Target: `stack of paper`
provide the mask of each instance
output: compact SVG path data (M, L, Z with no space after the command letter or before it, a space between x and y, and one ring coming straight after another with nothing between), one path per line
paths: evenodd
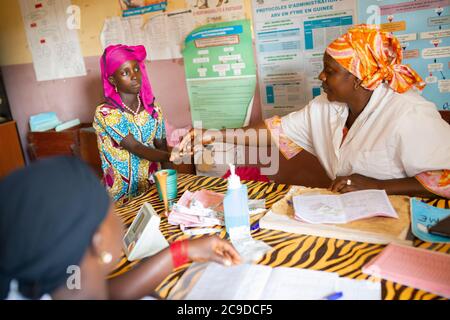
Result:
M31 132L42 132L56 128L57 126L61 124L61 122L58 118L55 112L48 112L44 113L41 113L30 117L30 128Z
M352 192L340 195L302 195L294 196L293 200L295 211L295 216L298 220L309 223L318 224L344 224L353 221L376 216L383 216L398 219L398 215L393 208L384 190L365 190L363 191Z
M342 300L381 300L381 286L379 281L357 280L345 278L340 278L338 274L327 272L284 267L272 268L267 266L246 264L231 267L227 267L214 263L209 263L192 289L186 297L187 300L304 300L321 300L334 293L342 292Z
M207 190L202 190L194 192L186 191L177 203L173 207L168 219L169 223L173 225L180 225L181 229L184 230L188 228L203 227L211 227L219 225L224 225L223 204L224 195L222 194Z
M186 191L180 199L174 206L169 216L169 223L176 225L180 225L180 228L184 231L189 228L205 228L224 225L224 212L223 203L224 195L222 194L207 190L203 190L194 192ZM248 200L249 210L250 215L254 215L266 212L264 199L257 199L255 200ZM208 233L209 233L215 230L208 229Z

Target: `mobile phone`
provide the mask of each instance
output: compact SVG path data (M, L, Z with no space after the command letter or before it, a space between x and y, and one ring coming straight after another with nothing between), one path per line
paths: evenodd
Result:
M450 237L450 215L448 216L433 226L428 229L429 233L445 237Z

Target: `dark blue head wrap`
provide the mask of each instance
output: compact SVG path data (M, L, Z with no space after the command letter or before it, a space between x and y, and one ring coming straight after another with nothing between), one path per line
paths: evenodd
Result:
M70 275L67 271L68 267L80 264L92 240L93 236L106 216L110 205L110 200L107 193L90 168L78 159L70 157L58 157L37 162L22 170L16 172L0 181L0 300L7 297L11 280L18 280L19 290L26 298L37 299L46 294L50 294L59 287L63 286Z

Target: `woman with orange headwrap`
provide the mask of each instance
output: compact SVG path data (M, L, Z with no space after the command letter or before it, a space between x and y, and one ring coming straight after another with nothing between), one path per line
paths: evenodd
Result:
M390 33L382 31L374 26L360 25L354 27L329 45L324 55L324 68L319 76L325 93L312 100L305 108L281 118L277 116L265 121L265 126L271 131L271 137L267 143L275 143L286 158L290 159L304 149L316 156L333 182L330 189L339 192L347 192L365 189L384 189L390 194L402 194L414 196L428 196L436 194L450 199L450 127L440 116L434 104L424 99L418 92L426 86L420 76L408 66L402 64L402 49L398 40ZM177 149L185 152L190 137L186 137ZM263 123L243 129L264 129ZM179 156L174 152L171 159L175 159ZM266 141L258 141L259 146Z

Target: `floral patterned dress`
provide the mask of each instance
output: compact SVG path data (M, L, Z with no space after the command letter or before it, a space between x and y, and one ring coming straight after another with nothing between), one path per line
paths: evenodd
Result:
M114 201L126 202L130 198L145 192L154 181L153 173L160 169L160 164L143 159L131 153L120 146L121 140L130 134L139 142L149 147L154 147L154 139L166 139L166 132L161 110L155 103L158 113L158 117L154 118L145 110L134 116L120 109L103 104L96 108L95 117L93 124L97 134L97 138L104 176L104 183Z

